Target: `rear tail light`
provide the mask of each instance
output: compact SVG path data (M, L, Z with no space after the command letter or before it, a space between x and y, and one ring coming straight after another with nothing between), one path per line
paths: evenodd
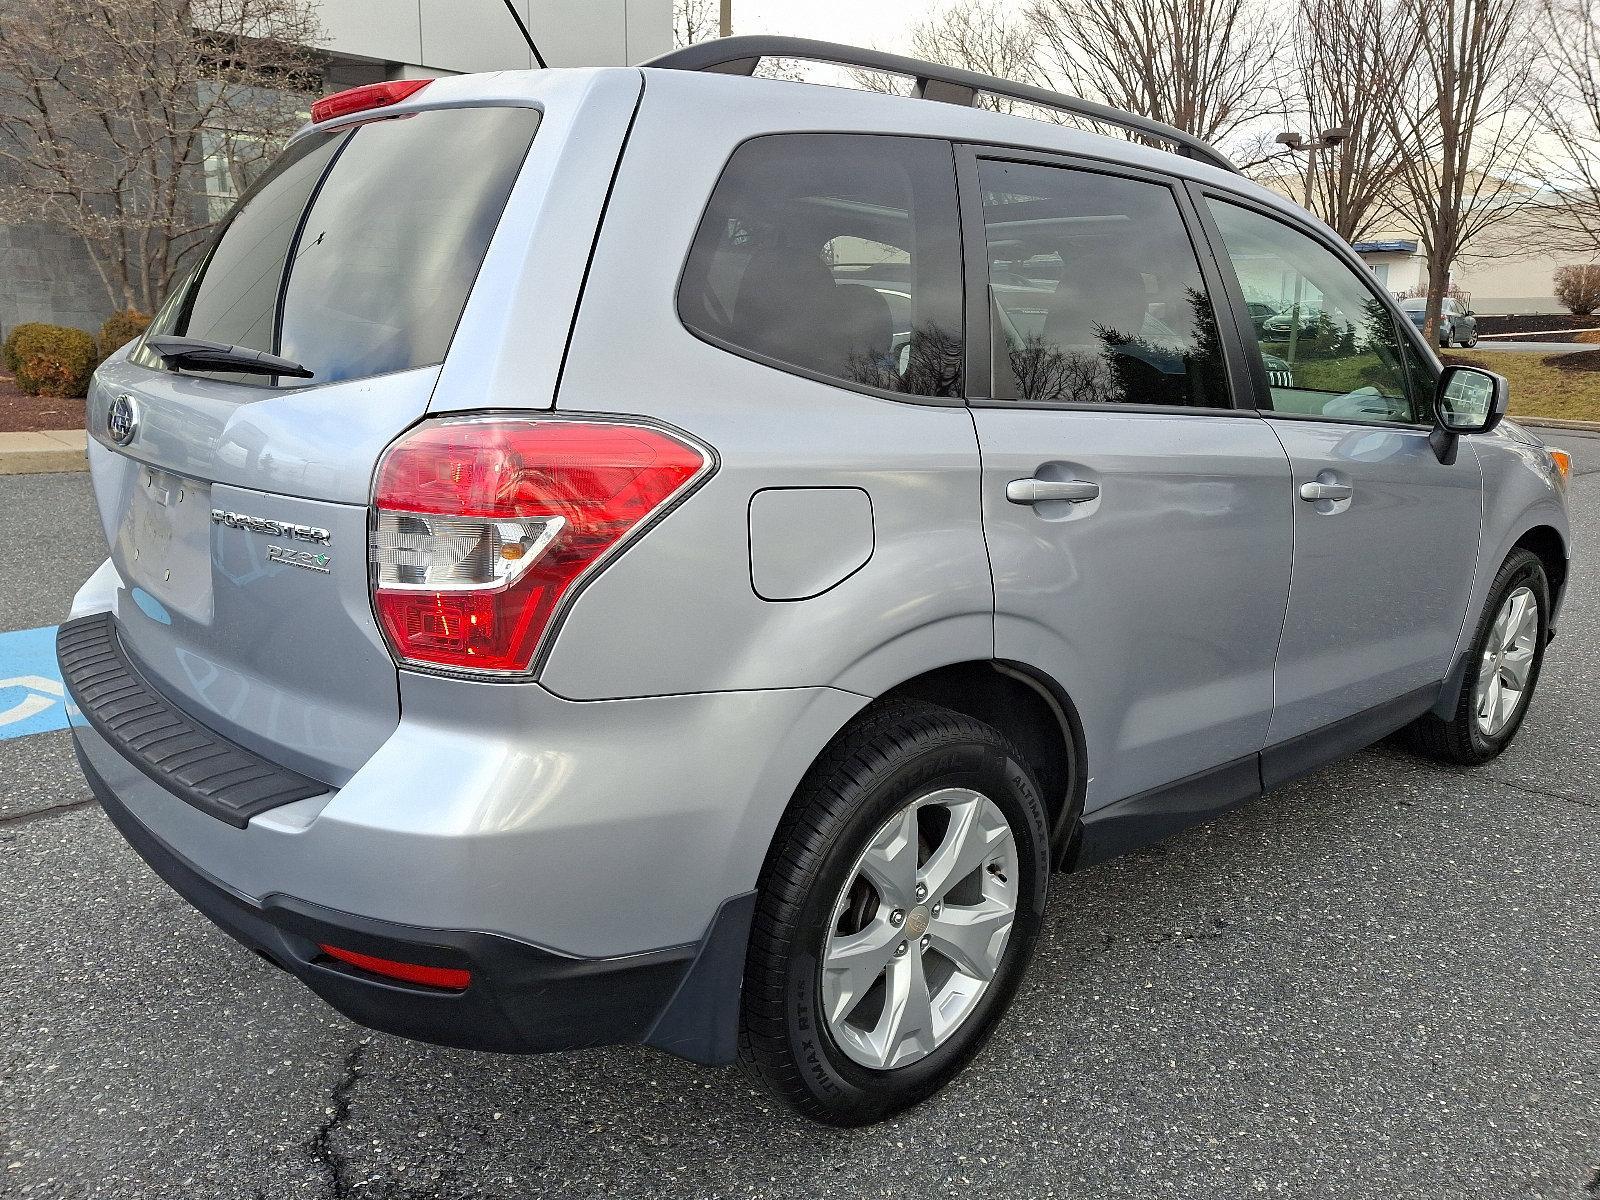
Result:
M321 943L318 948L330 957L373 974L410 983L454 991L463 991L470 985L471 975L470 970L455 968L443 968L391 960Z
M523 418L444 421L421 425L389 449L378 467L372 552L374 603L381 628L396 659L406 663L488 673L526 673L563 602L579 580L598 570L635 532L685 491L711 465L707 453L672 434L648 426Z
M430 83L430 78L381 82L347 89L319 99L311 105L311 122L319 123L361 111L393 105L415 94Z

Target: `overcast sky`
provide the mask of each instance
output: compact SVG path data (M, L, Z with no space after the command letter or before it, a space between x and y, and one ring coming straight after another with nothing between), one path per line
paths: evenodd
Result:
M909 30L937 7L936 0L733 0L733 21L735 34L762 33L809 37L902 52L909 49Z

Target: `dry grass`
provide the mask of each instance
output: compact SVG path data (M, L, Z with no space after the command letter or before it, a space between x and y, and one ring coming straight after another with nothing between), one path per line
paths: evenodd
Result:
M1442 356L1446 362L1459 362L1485 368L1505 376L1511 384L1511 416L1600 421L1600 350L1566 355L1544 355L1539 353L1509 352L1476 353L1453 351Z

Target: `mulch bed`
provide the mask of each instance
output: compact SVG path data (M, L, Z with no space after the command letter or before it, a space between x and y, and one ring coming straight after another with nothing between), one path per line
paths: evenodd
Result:
M1594 350L1550 355L1544 361L1549 367L1563 372L1576 373L1600 372L1600 347Z
M1585 317L1562 313L1490 316L1479 315L1478 320L1479 335L1490 337L1507 334L1560 330L1580 330L1600 327L1600 315ZM1563 341L1570 339L1561 337L1551 337L1540 340Z
M27 395L18 389L12 376L0 373L0 432L19 432L83 428L85 419L85 402L80 399L73 399Z

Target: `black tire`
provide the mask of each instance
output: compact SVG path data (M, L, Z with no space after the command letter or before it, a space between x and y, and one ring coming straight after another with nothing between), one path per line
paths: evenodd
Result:
M932 704L905 701L870 710L839 735L807 775L777 833L761 877L744 978L740 1043L741 1062L771 1094L803 1115L828 1125L855 1126L880 1120L932 1096L978 1053L1010 1002L1033 954L1042 918L1049 875L1049 819L1038 783L1017 749L998 731L979 721ZM1015 840L1019 873L1016 915L996 973L966 1019L927 1057L884 1071L861 1066L841 1050L822 1015L820 963L836 901L869 841L891 815L913 799L944 787L971 787L995 802L1007 819Z
M1478 343L1478 336L1475 332L1460 344L1467 349L1475 348Z
M1477 765L1495 758L1509 745L1518 731L1534 695L1549 634L1550 602L1549 584L1541 561L1530 551L1519 549L1510 554L1493 581L1468 654L1468 665L1453 715L1446 721L1431 713L1419 719L1409 729L1411 743L1420 753L1440 761L1460 765ZM1518 707L1502 730L1491 737L1480 727L1475 710L1475 697L1484 655L1496 619L1507 597L1519 586L1529 587L1538 605L1538 629L1528 680Z
M1440 344L1441 348L1448 349L1452 343L1452 336L1450 326L1441 324L1439 336Z

